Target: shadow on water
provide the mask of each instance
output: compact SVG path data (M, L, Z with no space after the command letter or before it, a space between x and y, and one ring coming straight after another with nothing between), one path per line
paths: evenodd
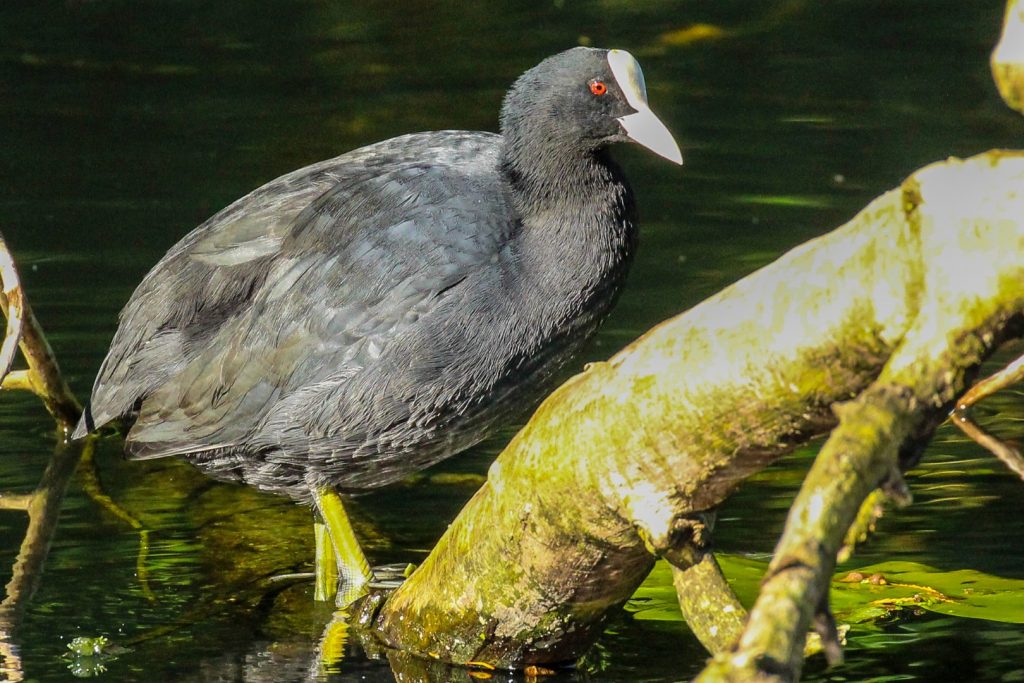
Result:
M645 67L651 101L682 143L687 166L675 171L628 149L615 150L635 186L642 216L642 243L626 293L582 361L609 356L659 320L684 309L799 243L839 224L918 167L946 156L1020 144L1021 121L998 100L986 63L1001 22L1002 0L937 0L927 3L698 0L512 3L222 3L95 0L31 3L14 0L0 4L0 224L16 252L27 291L74 389L84 397L116 325L117 313L147 269L189 228L258 184L305 164L399 133L440 128L494 129L502 94L516 75L543 57L580 42L630 49ZM0 622L4 675L12 680L66 681L71 674L121 681L479 680L485 673L457 670L334 639L325 648L347 654L335 671L320 669L330 609L311 607L311 583L273 578L311 571L312 549L308 510L243 488L213 483L179 461L123 462L119 437L104 437L76 473L74 451L56 447L52 424L33 398L4 394L0 399L0 489L10 501L56 479L48 555L37 546L18 563L28 521L21 510L0 509L0 579L9 584ZM898 559L945 571L967 568L1010 579L1024 579L1024 525L1017 524L1024 488L984 454L943 428L911 481L916 504L882 519L880 533L851 560L851 568ZM845 666L829 671L812 659L804 680L998 681L1022 679L1020 624L906 609L853 628ZM474 489L510 432L410 482L357 499L354 517L374 562L420 561ZM677 681L699 672L706 655L672 612L671 598L652 598L622 614L576 671L557 674L555 681ZM756 563L771 551L813 448L793 454L746 485L719 513L718 547ZM1018 432L1024 397L1010 391L979 411L996 431ZM75 655L69 643L97 644L104 636L103 657ZM655 575L646 590L671 588Z

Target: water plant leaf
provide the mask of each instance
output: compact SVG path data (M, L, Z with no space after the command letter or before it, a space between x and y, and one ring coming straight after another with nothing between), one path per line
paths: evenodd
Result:
M664 561L659 561L643 583L627 604L626 608L635 619L659 621L682 621L680 610L673 582L671 567ZM756 596L759 583L768 565L767 559L758 559L734 555L716 554L716 558L731 587L745 606L752 604Z
M882 584L859 582L833 582L832 596L833 606L838 618L848 608L854 609L868 607L890 614L904 608L918 608L954 617L980 619L1009 623L1024 623L1024 580L999 577L970 569L942 570L914 562L895 561L867 566L857 571L864 576L882 576L886 582Z
M868 625L882 619L891 619L903 610L924 610L953 617L979 619L1008 623L1024 623L1024 579L1005 578L970 569L942 570L924 564L902 561L891 561L839 572L832 578L831 603L837 619L840 623ZM636 620L681 621L670 567L664 562L660 561L626 606ZM717 558L732 587L745 605L752 605L768 560L719 554Z

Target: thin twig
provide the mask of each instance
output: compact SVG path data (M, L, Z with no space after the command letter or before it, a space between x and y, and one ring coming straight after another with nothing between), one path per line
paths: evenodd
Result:
M28 525L0 607L0 674L6 680L23 680L23 674L16 647L11 639L20 624L28 603L40 583L43 565L56 529L60 509L68 483L83 451L92 449L94 440L76 443L59 442L37 488L32 494L0 493L0 509L22 509L28 513ZM25 298L15 264L6 242L0 232L0 310L7 318L6 330L0 346L0 388L29 390L39 396L65 435L77 420L82 409L62 377L52 351ZM16 351L19 347L29 369L11 371Z
M33 494L14 494L7 492L0 492L0 510L28 510L33 498Z
M991 452L1019 477L1024 478L1024 458L1017 449L987 432L970 417L969 409L985 398L999 391L1024 380L1024 355L1021 355L999 371L975 384L958 402L950 417L951 421L970 438Z
M34 391L31 381L30 371L26 370L13 370L8 372L0 384L0 388L10 390L21 390Z
M1 232L0 235L0 275L3 279L3 293L0 297L0 310L6 311L8 316L7 332L0 350L0 379L4 388L22 388L31 390L41 399L64 433L68 432L77 421L81 413L81 406L62 376L54 354L23 293L13 259ZM16 371L5 378L13 361L13 350L9 350L15 344L19 347L28 365L28 371Z
M0 382L6 378L11 369L17 348L22 336L23 320L23 300L21 286L15 265L2 234L0 232L0 282L2 290L0 297L0 309L7 318L7 324L4 338L0 350Z

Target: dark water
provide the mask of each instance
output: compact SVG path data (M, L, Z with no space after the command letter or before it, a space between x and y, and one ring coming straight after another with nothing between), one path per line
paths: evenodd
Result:
M85 397L125 299L148 268L185 232L229 201L283 172L373 141L420 129L494 129L501 95L515 76L540 58L580 42L630 49L644 64L652 106L676 133L687 161L681 170L634 148L618 152L639 196L644 221L642 248L625 295L587 356L603 359L659 320L686 308L804 240L836 226L919 166L945 157L1020 145L1024 122L1002 106L988 75L987 56L997 36L1003 6L996 0L911 0L595 2L332 3L296 0L250 3L72 1L57 3L8 1L0 5L0 227L16 252L27 291L76 392ZM72 637L105 635L121 649L97 675L108 680L302 680L317 677L315 648L329 613L309 607L309 584L258 582L254 578L308 570L312 560L306 512L280 500L208 481L178 462L124 463L115 437L72 479L40 586L6 652L5 673L11 679L55 681L90 672L65 654ZM904 559L945 571L968 568L1010 579L1024 579L1024 488L977 449L943 429L911 482L917 503L882 520L880 533L849 566ZM806 680L1024 681L1024 633L1018 624L907 611L852 630L845 666L827 672L818 660L809 661ZM503 442L497 439L420 480L359 499L357 517L375 561L420 560L479 481L450 475L480 475ZM573 680L676 682L699 671L705 655L680 622L623 617L603 639ZM813 448L794 454L744 488L721 512L718 543L723 551L760 558L770 551ZM7 393L0 398L0 491L25 493L35 486L55 446L51 423L33 398ZM25 526L24 513L0 510L0 579L7 581ZM351 656L331 680L393 680L387 662ZM1024 400L1011 392L986 417L1012 435ZM700 23L716 28L707 39L688 43L680 30ZM90 493L94 477L122 515Z

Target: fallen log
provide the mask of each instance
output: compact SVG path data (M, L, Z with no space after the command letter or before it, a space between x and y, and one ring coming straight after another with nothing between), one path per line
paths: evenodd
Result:
M1006 339L1020 335L1024 296L1024 194L1024 153L994 151L965 160L952 159L923 169L872 203L847 225L800 247L687 312L656 327L606 363L595 363L552 394L492 466L486 483L464 509L421 567L384 604L373 621L383 641L393 647L449 662L508 668L556 664L578 658L600 633L609 614L631 595L659 555L673 564L683 601L700 594L705 615L736 602L715 571L694 571L710 550L709 514L745 479L797 444L840 423L815 469L849 503L834 510L812 492L796 502L791 517L805 531L771 568L777 577L813 566L813 576L796 583L780 582L778 601L764 603L763 612L795 613L783 629L794 635L776 648L777 632L743 650L749 660L798 672L806 631L817 613L828 652L837 655L820 585L863 498L880 484L901 490L900 465L911 461L985 358ZM723 628L738 633L736 619L690 619L700 640L721 651ZM865 454L853 460L856 488L842 475L850 451Z

